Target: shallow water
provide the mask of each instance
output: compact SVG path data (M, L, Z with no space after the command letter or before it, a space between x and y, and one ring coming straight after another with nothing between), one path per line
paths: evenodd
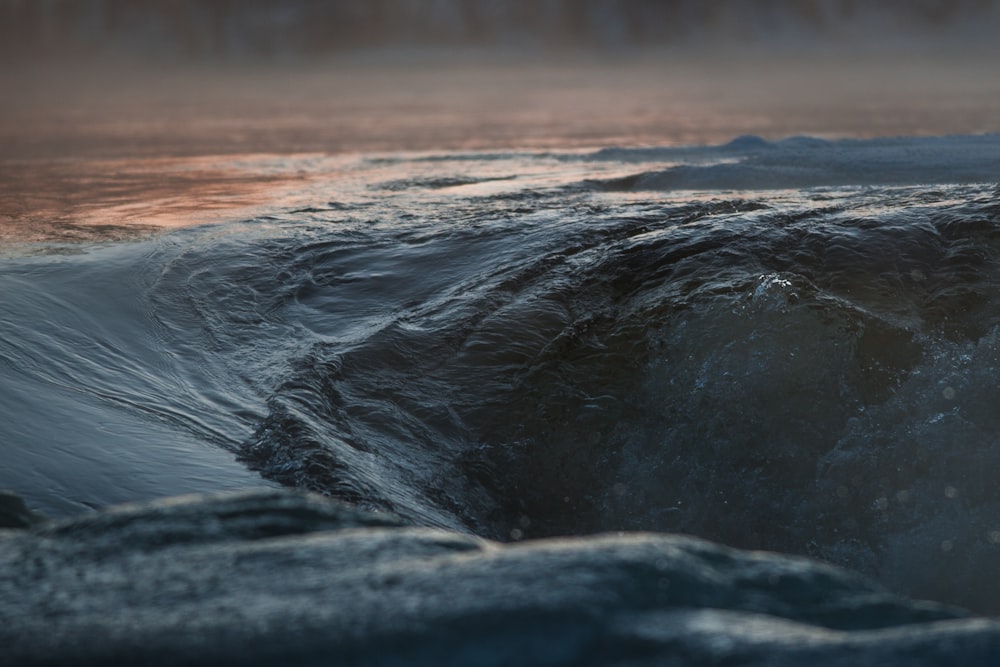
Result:
M9 246L0 273L5 308L0 315L0 481L49 514L180 492L260 484L301 486L426 523L503 539L622 530L665 530L697 534L734 545L812 555L873 574L897 591L996 612L999 587L989 573L1000 551L1000 494L992 480L997 466L1000 243L1000 138L990 136L833 142L799 138L774 143L747 136L724 146L584 152L400 153L342 158L282 157L276 171L307 174L279 207L239 221L185 229L128 243L61 244L57 237Z

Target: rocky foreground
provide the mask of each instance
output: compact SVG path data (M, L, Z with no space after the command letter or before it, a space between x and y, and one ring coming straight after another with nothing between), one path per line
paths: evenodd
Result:
M314 495L268 490L124 506L66 521L41 522L10 498L0 504L0 525L15 526L0 531L0 664L7 665L535 665L1000 665L1000 623L942 606L899 598L856 574L800 558L731 549L693 538L672 535L624 534L504 545L461 534L406 525L388 515L367 513Z

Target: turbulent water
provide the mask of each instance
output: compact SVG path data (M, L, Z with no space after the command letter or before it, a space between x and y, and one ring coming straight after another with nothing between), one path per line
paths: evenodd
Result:
M169 493L271 483L308 488L417 521L504 539L623 530L683 531L738 546L811 555L872 574L897 591L997 612L1000 587L991 571L1000 553L1000 382L1000 136L834 142L800 137L774 143L747 136L721 147L605 150L591 153L400 154L340 159L304 156L279 159L318 177L302 196L310 205L130 243L11 248L0 266L0 486L10 487L49 514Z

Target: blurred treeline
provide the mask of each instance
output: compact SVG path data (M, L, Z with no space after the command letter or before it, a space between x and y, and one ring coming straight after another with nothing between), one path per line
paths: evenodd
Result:
M178 60L306 59L346 53L400 49L470 48L537 54L592 50L618 52L648 49L716 49L751 46L767 49L861 47L875 50L937 47L954 49L991 48L1000 25L1000 9L994 0L339 0L0 0L0 58L8 62L50 58L105 59L128 58Z

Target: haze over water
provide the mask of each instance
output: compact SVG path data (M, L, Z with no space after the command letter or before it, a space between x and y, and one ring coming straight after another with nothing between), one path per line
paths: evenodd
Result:
M775 139L797 134L829 137L927 135L998 131L1000 82L993 72L1000 12L994 2L909 3L807 2L491 2L472 0L445 2L137 2L39 3L4 0L0 5L0 177L4 182L0 235L5 238L37 238L53 232L57 220L64 235L131 234L136 227L217 220L288 192L289 173L260 173L217 161L145 162L167 158L270 153L343 153L399 150L580 148L721 143L745 133ZM94 209L101 211L103 233L89 226Z

